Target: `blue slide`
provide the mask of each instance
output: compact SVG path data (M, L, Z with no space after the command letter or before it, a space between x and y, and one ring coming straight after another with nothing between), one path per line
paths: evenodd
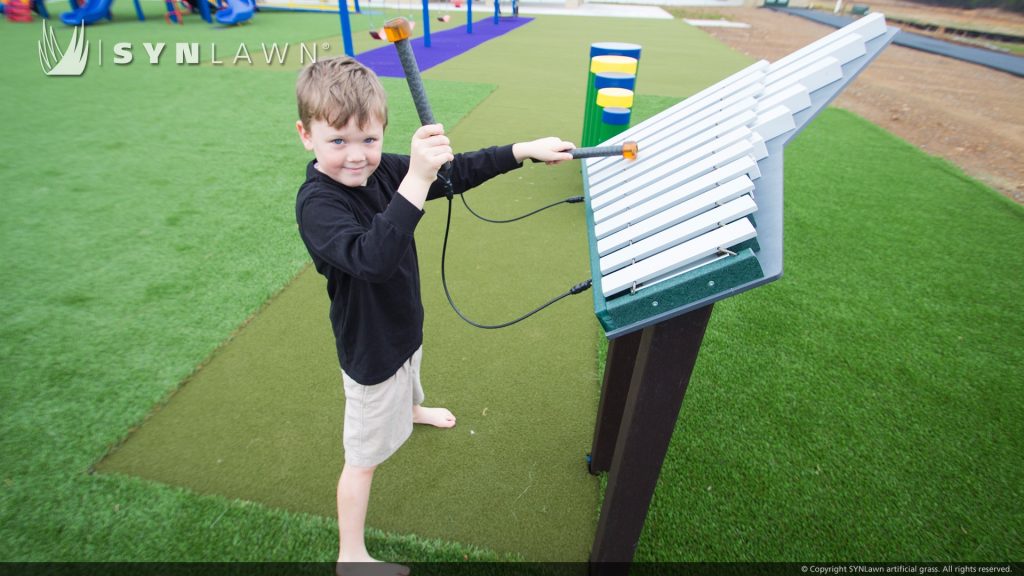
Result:
M64 24L72 26L76 26L83 22L88 25L96 22L104 18L111 19L110 8L113 0L88 0L86 4L74 10L61 14L61 19Z
M217 22L224 25L234 25L248 20L252 18L254 9L255 1L245 0L227 0L227 7L217 11L216 16Z

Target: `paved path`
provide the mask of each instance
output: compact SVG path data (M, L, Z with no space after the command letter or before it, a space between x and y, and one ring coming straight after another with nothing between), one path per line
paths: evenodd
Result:
M902 30L894 39L895 44L982 65L1024 78L1024 57L1000 53L984 49L965 46ZM773 7L774 10L806 18L816 22L839 28L853 22L854 18L809 9Z

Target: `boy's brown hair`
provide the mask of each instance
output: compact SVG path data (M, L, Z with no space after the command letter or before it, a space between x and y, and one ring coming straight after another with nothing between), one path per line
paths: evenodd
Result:
M299 117L304 127L309 130L312 121L321 120L337 130L345 127L351 119L355 118L359 127L364 128L373 118L387 125L387 107L386 94L376 74L364 65L349 57L335 57L314 62L302 70L297 81L296 90Z

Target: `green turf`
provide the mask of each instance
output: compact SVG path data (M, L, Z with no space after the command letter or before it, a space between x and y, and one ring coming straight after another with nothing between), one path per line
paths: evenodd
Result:
M1022 210L951 168L846 113L826 112L787 152L787 272L781 281L718 305L650 513L638 558L679 560L1021 560L1024 526L1021 510L1021 350ZM5 274L0 277L0 407L0 560L329 560L337 539L333 520L117 475L89 474L91 467L246 319L295 275L307 258L293 231L294 172L306 157L291 132L293 72L136 66L89 71L82 79L45 79L35 58L39 28L0 21L0 45L6 56L0 95L7 104L0 176L6 204L0 215ZM480 47L485 62L456 59L428 74L428 79L486 82L500 88L467 116L508 117L510 139L532 135L526 117L557 133L578 130L577 114L559 109L581 99L585 40L613 38L645 44L640 91L679 97L708 84L744 62L690 28L669 36L633 22L544 18L504 38L523 42ZM490 559L495 554L463 544L373 531L369 545L379 556L418 560ZM322 15L322 30L272 29L276 16L260 14L244 42L324 38L336 33L337 15ZM536 239L525 233L502 243L460 221L458 231L481 241L480 253L459 254L463 275L503 263L487 261L496 243L509 252ZM458 288L469 311L502 317L519 307L491 308L491 298L519 286L520 274L499 276L498 284ZM430 326L456 325L438 304L430 243L421 242ZM516 207L497 189L479 194L478 208L495 213L531 205L551 192L528 189ZM509 343L501 355L531 358L546 330L534 329ZM530 272L554 286L575 275L575 264ZM582 230L564 250L586 259ZM90 38L115 34L118 24L90 28ZM467 145L493 142L493 132L466 136ZM431 209L423 230L437 230L439 210ZM546 255L561 252L544 243L527 250ZM531 70L492 64L525 61ZM436 108L440 86L427 84ZM173 27L153 21L155 36ZM486 337L469 331L473 349ZM554 172L567 186L576 176Z
M189 68L165 65L91 69L81 78L48 79L39 71L35 45L40 29L1 22L0 42L10 58L0 93L21 112L6 117L0 171L7 205L0 215L0 235L5 250L0 333L4 385L0 390L4 492L0 496L0 558L46 560L271 559L326 560L336 544L336 526L322 518L290 515L221 498L199 498L157 484L85 475L96 462L244 321L297 273L308 257L295 235L293 207L296 181L307 158L294 132L294 72L269 68L257 75L244 68ZM370 546L402 551L398 556L431 559L494 558L465 546L375 533ZM438 114L457 118L494 87L427 81ZM418 121L411 106L392 107L391 126L409 134ZM276 525L294 533L296 541L267 542ZM180 527L210 525L211 529L168 536ZM406 91L401 80L385 80L386 89ZM230 524L212 521L238 513L247 517ZM165 26L152 22L157 37Z
M716 305L637 556L647 560L778 560L969 561L1020 560L1024 535L1022 510L1024 413L1020 399L1024 359L1019 289L1024 267L1024 254L1012 247L1024 244L1024 210L952 168L847 112L827 110L787 149L785 273L779 282Z

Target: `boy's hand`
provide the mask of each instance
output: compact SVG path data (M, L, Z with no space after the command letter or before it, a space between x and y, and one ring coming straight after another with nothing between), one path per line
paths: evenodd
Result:
M438 171L445 163L454 160L453 150L441 124L424 125L414 133L411 144L409 176L421 179L429 185L436 180Z
M409 170L399 187L398 193L402 195L416 207L422 209L425 203L430 186L436 180L438 171L445 163L455 160L449 139L444 135L443 125L438 124L421 126L413 135L411 145Z
M547 137L528 142L517 143L513 145L513 153L517 162L522 162L528 158L551 165L574 159L567 151L576 148L574 144L555 137Z

